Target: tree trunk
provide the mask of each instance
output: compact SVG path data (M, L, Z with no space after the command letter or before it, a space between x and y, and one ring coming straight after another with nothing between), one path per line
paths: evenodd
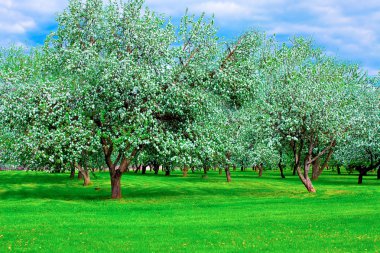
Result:
M312 180L317 180L319 176L320 163L320 159L319 158L317 159L313 162L312 163Z
M186 166L185 165L182 171L183 173L183 177L187 177L188 171L188 167Z
M222 175L222 171L223 172L222 168L219 168L219 175Z
M380 166L377 170L377 178L379 181L380 177Z
M89 171L85 169L78 164L75 164L75 166L78 170L78 179L82 179L84 180L83 185L86 186L90 185L91 183L90 177L89 175Z
M142 174L146 174L146 170L147 166L145 165L143 165L142 168Z
M308 191L309 192L316 192L315 188L314 188L310 179L308 175L310 167L310 164L305 164L304 167L304 173L301 172L301 168L299 167L297 167L297 173L301 181L304 185Z
M118 170L114 169L110 169L111 185L111 198L114 199L119 199L122 197L121 190L121 179L122 173Z
M83 185L86 186L90 185L91 184L90 175L88 170L87 170L83 173L82 171L84 181Z
M143 165L138 165L135 170L134 172L137 173L141 170L142 166Z
M229 167L228 164L225 168L225 170L227 182L231 182L231 176Z
M280 170L281 178L285 178L285 176L283 170L285 166L285 164L284 166L282 162L283 160L282 151L280 151L280 159L278 165L278 166Z
M236 164L233 164L233 171L236 171Z
M244 166L242 164L241 169L242 172L245 171Z
M263 164L261 163L258 168L259 169L259 173L258 177L262 177L263 169Z
M292 175L295 176L296 175L297 167L298 166L294 165L293 170L293 171Z
M337 167L337 171L338 175L342 175L341 174L340 166L339 165L335 166Z
M74 179L75 175L75 169L73 166L70 171L70 179Z
M158 174L159 168L159 164L158 163L154 163L153 166L154 174Z
M362 171L364 170L360 170L358 178L358 184L362 184L363 178L363 176L366 174Z
M78 180L82 180L83 179L83 175L81 171L78 171Z
M170 174L171 170L170 170L169 166L165 166L165 176L170 176Z
M205 165L203 165L203 169L204 175L207 175L207 166Z

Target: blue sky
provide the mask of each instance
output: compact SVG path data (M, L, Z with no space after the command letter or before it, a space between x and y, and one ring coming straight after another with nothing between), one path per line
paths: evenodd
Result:
M278 39L284 40L295 35L310 36L323 48L330 54L336 55L341 59L357 63L372 75L377 74L380 70L380 0L359 1L355 0L306 0L302 1L288 0L170 0L146 0L146 4L155 11L166 14L175 20L183 14L188 7L191 13L198 13L205 12L209 14L215 14L216 23L220 30L220 35L228 38L232 38L237 36L247 29L255 28L265 31L269 34L276 34ZM0 45L5 46L12 44L31 46L42 43L46 35L56 28L55 15L67 6L68 0L0 0Z

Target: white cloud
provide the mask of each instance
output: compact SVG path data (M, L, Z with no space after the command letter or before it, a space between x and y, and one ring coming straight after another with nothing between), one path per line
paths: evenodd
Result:
M277 33L281 38L291 37L295 34L311 36L315 39L317 44L322 46L329 52L335 52L342 58L360 63L371 73L375 73L380 67L380 11L380 0L369 0L365 1L349 0L345 1L335 0L298 1L290 0L168 0L146 0L146 5L158 12L171 16L175 19L183 15L187 7L191 13L200 13L215 14L216 21L222 35L235 36L249 28L259 28L265 30L269 33ZM62 10L68 4L68 0L0 0L0 45L9 40L16 41L28 41L26 34L35 33L44 34L43 27L54 24L54 14ZM30 43L34 39L29 39Z
M220 20L220 18L231 19L237 19L246 17L250 15L251 13L249 8L243 8L245 7L234 2L229 1L225 2L216 1L212 1L210 2L205 2L192 6L191 9L192 11L210 13L215 14Z

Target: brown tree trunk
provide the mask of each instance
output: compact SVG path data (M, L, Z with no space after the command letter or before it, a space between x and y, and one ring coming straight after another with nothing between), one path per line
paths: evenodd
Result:
M304 173L301 172L301 168L299 167L297 167L297 173L301 181L304 185L308 191L309 192L316 192L315 188L314 188L312 183L308 175L310 167L310 164L306 164L306 162L305 161L304 169Z
M337 167L337 171L338 175L342 175L341 174L340 166L339 165L335 166Z
M82 180L83 179L83 175L81 171L78 171L78 180Z
M111 185L111 198L114 199L119 199L122 197L121 190L121 178L122 174L118 168L118 170L114 169L110 169Z
M154 174L158 174L159 168L159 164L158 163L154 163L153 166Z
M137 173L141 170L142 166L143 165L140 165L136 166L136 168L134 172Z
M222 168L219 168L219 175L222 175L223 171Z
M236 164L233 164L233 171L236 171Z
M313 162L312 163L312 180L317 180L319 176L320 163L320 159L319 158L317 159Z
M203 169L204 175L207 175L207 166L205 165L203 165Z
M244 166L242 164L241 169L242 172L245 171Z
M377 179L380 180L380 166L377 170Z
M362 184L363 178L363 176L366 174L362 171L364 170L360 170L358 178L358 184Z
M185 165L182 171L183 173L183 177L187 177L188 171L188 167L186 166Z
M74 179L75 175L75 169L73 166L70 171L70 179Z
M171 170L170 170L169 166L165 166L165 176L170 176L170 174Z
M142 168L142 174L146 174L146 170L147 166L145 165L143 165Z
M227 182L231 182L231 177L230 170L228 165L226 165L225 170Z
M84 181L83 185L86 186L90 185L91 183L89 172L87 169L83 174L82 172Z
M262 177L263 169L263 164L261 163L258 168L259 169L259 173L258 177Z
M75 164L75 166L78 170L78 179L82 179L84 180L83 185L86 186L90 185L91 183L90 177L89 175L89 171L85 169L78 164Z

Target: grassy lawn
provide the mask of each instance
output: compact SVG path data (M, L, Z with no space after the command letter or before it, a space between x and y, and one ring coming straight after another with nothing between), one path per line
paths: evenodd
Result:
M226 183L225 178L210 170L208 178L202 178L200 172L193 174L184 179L178 171L169 177L148 173L147 175L125 174L122 179L123 191L123 200L109 200L110 190L108 173L98 173L91 186L87 187L81 186L81 181L69 180L68 174L49 174L42 172L8 172L0 171L0 252L211 252L380 252L380 182L374 175L365 177L362 186L357 185L357 175L346 175L338 176L326 171L316 183L317 194L308 194L296 176L291 176L288 170L286 179L280 179L278 172L265 172L261 179L253 171L241 172L232 172L232 183Z

